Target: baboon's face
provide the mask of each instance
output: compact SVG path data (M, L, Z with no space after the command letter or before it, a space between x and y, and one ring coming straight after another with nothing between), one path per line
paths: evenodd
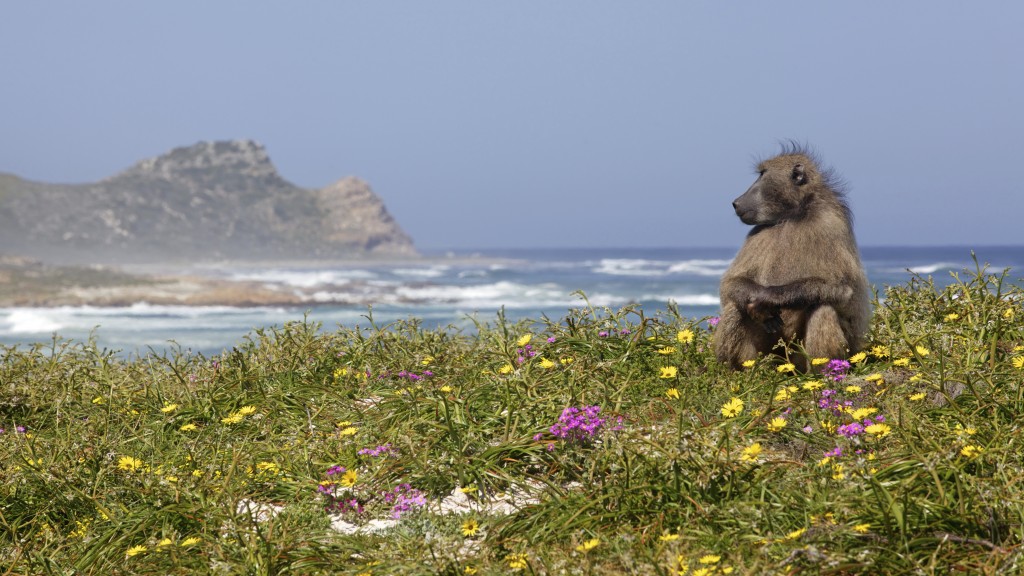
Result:
M795 215L800 209L806 195L805 188L814 173L814 168L809 158L802 155L783 155L762 162L757 166L758 178L747 191L732 203L737 215L743 223L750 225L770 225Z

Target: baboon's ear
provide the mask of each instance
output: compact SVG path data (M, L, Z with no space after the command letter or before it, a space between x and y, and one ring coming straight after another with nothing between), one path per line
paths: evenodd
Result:
M793 168L792 175L792 179L798 186L806 184L807 180L807 177L805 173L804 166L801 164L796 164Z

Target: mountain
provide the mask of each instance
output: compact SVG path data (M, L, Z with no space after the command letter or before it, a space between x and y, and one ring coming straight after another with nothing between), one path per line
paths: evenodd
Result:
M305 260L417 256L412 241L394 220L378 197L365 182L350 176L322 189L304 189L281 178L261 144L247 140L199 142L141 162L118 174L96 183L71 185L31 182L10 174L0 174L0 252L55 262L125 263L213 261L227 259L253 261Z

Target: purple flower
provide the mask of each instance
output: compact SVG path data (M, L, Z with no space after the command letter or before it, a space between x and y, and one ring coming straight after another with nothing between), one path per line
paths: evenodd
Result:
M841 447L837 447L832 450L824 453L824 457L829 457L838 458L842 456L842 451Z
M556 340L557 339L553 336L548 338L547 337L547 342L550 343L554 343Z
M606 337L610 334L606 331L601 331L598 333L599 337Z
M834 359L829 361L823 370L823 374L826 378L838 383L842 381L846 376L850 368L850 364L848 361L840 359Z
M564 409L557 423L549 427L549 433L556 438L572 442L584 442L591 439L606 428L607 420L600 416L601 406L592 406L574 407L570 406ZM607 429L615 431L621 429L622 417L616 419L616 426ZM539 440L539 436L534 438Z
M326 474L328 476L332 476L336 474L342 474L346 472L346 468L338 465L334 465L327 469Z
M377 446L373 448L365 448L358 451L356 454L376 457L393 453L393 449L391 443L385 443L387 444Z
M425 496L418 490L412 487L408 483L403 483L391 491L382 493L384 502L391 505L391 514L393 519L400 519L403 514L410 511L414 508L423 507L426 503Z
M719 323L720 319L720 317L716 316L717 317L713 317L708 320L708 325L713 328Z
M16 428L15 429L17 433L25 433L26 429L24 426L16 426Z
M837 430L838 434L848 438L854 437L860 434L864 431L864 427L860 423L855 422L845 425L839 426Z

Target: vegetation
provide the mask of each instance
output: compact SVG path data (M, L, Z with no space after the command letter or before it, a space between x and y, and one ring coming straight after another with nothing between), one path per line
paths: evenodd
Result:
M585 308L556 321L508 323L501 315L472 334L422 328L416 320L354 328L325 333L308 321L255 331L242 346L212 359L183 352L125 360L86 341L3 349L0 374L0 574L428 574L789 574L1020 573L1024 525L1024 436L1019 422L1024 406L1024 294L1003 275L979 269L941 289L922 277L886 291L876 310L867 349L848 359L819 359L812 374L794 374L784 360L763 359L736 373L718 364L708 346L714 319L683 319L673 308L650 315L635 306L616 311Z

